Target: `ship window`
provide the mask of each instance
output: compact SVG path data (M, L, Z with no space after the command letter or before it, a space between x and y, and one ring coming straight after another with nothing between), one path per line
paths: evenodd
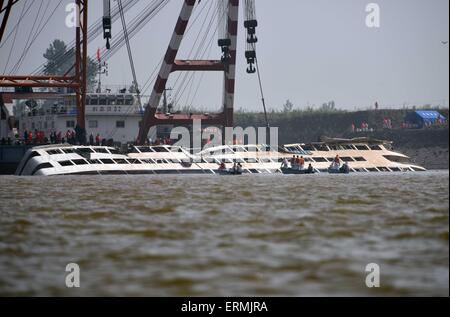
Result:
M379 171L375 168L368 168L366 169L370 172L377 172Z
M89 163L83 159L76 159L78 160L74 160L72 161L76 164L74 165L86 165Z
M128 164L130 163L126 160L124 159L117 159L114 161L118 164Z
M389 169L386 167L378 167L378 170L382 172L389 172Z
M352 146L354 145L345 144L347 145L342 145L342 148L345 150L352 150L356 149Z
M381 151L383 149L378 145L374 145L370 146L370 149L373 150L377 151Z
M96 120L90 120L89 123L89 128L98 128L98 121Z
M121 152L119 150L115 149L109 149L109 152L112 154L121 154Z
M399 172L402 170L400 168L396 167L391 167L390 169L394 172Z
M125 128L125 121L121 120L122 121L116 121L116 128Z
M124 105L124 99L122 97L118 97L117 100L117 105Z
M339 145L331 145L328 147L332 150L337 151L342 150L342 147Z
M131 159L128 161L132 164L142 164L142 162L137 159Z
M364 162L367 160L363 157L355 157L355 159L354 157L355 161L360 162Z
M342 157L341 160L345 162L354 162L353 158L349 157Z
M74 152L74 150L72 149L63 149L63 152L67 154L75 153Z
M138 148L141 153L146 153L153 152L151 148L147 147L140 147Z
M370 149L366 146L368 145L355 145L355 146L357 150L361 150L366 151L364 150L368 150Z
M286 147L286 150L289 152L293 152L297 151L297 148L295 147L290 146L292 147Z
M31 174L32 175L33 175L38 171L42 169L49 168L53 168L53 165L47 162L48 163L44 163L40 164L36 167L34 169Z
M152 150L153 148L154 152L169 152L166 148L162 147L153 147Z
M58 149L54 149L56 150L50 150L46 152L50 155L62 154L60 153L62 152Z
M112 96L108 98L108 105L115 106L116 104L116 97L114 96Z
M114 164L114 161L110 159L101 159L100 161L104 164Z
M319 163L324 162L329 162L323 157L313 157L314 161Z
M74 128L75 126L75 121L71 120L67 121L66 122L66 127L69 128Z
M125 105L132 105L133 103L133 98L132 97L128 98L128 96L125 100Z
M107 104L107 102L106 98L100 98L99 101L99 105L102 105L103 106ZM103 111L103 108L101 108L101 111Z
M100 164L102 163L98 160L94 160L96 159L92 160L89 160L89 163L92 164Z
M58 163L62 166L71 166L74 164L70 161L62 161Z
M77 147L76 152L80 154L84 154L93 153L93 150L90 148L78 148Z
M95 106L96 106L100 103L99 102L97 98L94 98L90 99L90 105Z
M96 148L93 150L97 153L104 153L109 154L109 152L104 148Z
M155 164L155 162L153 160L149 159L143 159L145 160L140 160L145 164Z
M329 149L327 145L323 144L318 144L314 146L316 147L318 151L329 151Z
M311 145L304 145L302 146L303 150L308 151L315 151L316 149Z
M333 162L335 158L333 157L328 157L325 159L329 162Z

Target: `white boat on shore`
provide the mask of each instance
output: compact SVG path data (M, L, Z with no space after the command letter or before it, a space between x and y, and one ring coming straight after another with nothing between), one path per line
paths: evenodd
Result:
M425 168L409 163L409 158L403 154L390 150L388 144L381 142L370 142L366 140L339 140L331 139L326 142L322 142L310 144L292 144L283 146L277 149L266 145L232 145L213 147L197 152L177 146L162 145L158 146L133 146L124 153L113 147L90 146L53 145L34 147L26 153L16 171L16 175L25 176L80 175L102 175L121 174L125 175L144 174L221 174L219 166L224 164L227 170L231 169L236 162L242 166L242 174L282 173L282 163L295 157L303 157L307 166L311 163L316 173L328 173L330 165L338 156L342 164L347 163L351 172L406 172L425 171ZM308 174L306 173L287 173L291 174Z

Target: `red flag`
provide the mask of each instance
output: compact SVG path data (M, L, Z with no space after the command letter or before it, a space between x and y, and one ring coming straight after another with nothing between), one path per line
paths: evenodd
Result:
M101 62L101 52L99 47L97 51L97 56L98 62Z

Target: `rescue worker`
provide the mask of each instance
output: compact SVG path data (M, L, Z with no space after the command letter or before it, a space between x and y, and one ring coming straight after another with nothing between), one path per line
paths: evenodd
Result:
M304 169L305 161L304 157L302 155L299 160L299 169L302 170Z

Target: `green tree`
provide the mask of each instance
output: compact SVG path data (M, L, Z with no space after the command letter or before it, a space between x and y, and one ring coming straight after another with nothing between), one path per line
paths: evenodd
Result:
M47 61L44 67L45 74L50 75L63 75L67 73L75 63L75 48L67 48L67 45L61 40L55 39L50 45L47 49L43 56ZM98 66L97 62L88 57L88 74L87 78L88 82L88 91L92 91L94 89L96 82L96 77ZM69 74L74 75L75 71L74 69L69 72Z
M283 106L283 111L286 112L291 112L293 110L294 104L288 99L284 105Z
M326 112L331 112L336 111L335 101L331 101L327 103L323 103L321 109L321 111Z

